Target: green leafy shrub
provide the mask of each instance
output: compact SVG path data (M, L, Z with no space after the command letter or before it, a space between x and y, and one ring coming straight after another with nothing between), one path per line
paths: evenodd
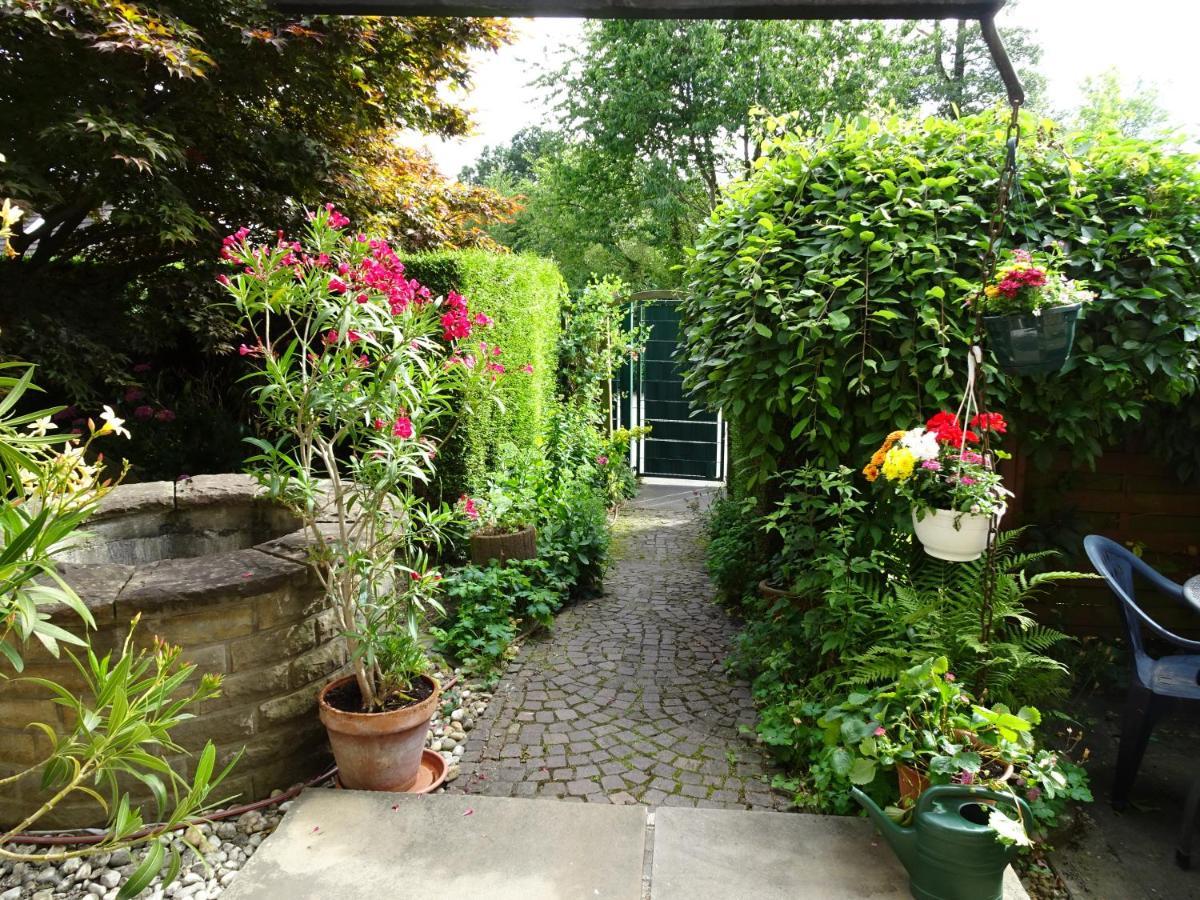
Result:
M759 517L755 511L756 505L752 498L736 500L724 494L713 501L706 512L705 526L708 536L705 558L708 572L721 597L727 602L736 603L752 590L755 583L765 575L765 568L758 556Z
M682 324L687 387L710 408L722 408L739 440L738 475L759 486L772 471L806 461L830 467L869 456L894 422L918 421L958 400L972 323L963 302L980 281L979 260L1003 155L1003 118L996 112L956 119L851 120L811 133L788 131L768 141L752 175L728 188L690 254ZM1026 115L1014 207L1001 241L1010 248L1059 247L1062 273L1099 293L1080 319L1074 356L1056 377L1002 377L988 360L990 405L1004 408L1025 448L1040 460L1065 450L1084 462L1125 437L1132 421L1161 432L1160 447L1171 449L1182 477L1195 474L1200 448L1180 438L1187 419L1172 412L1181 401L1194 402L1200 377L1200 216L1200 169L1197 158L1168 143L1102 134L1071 136Z
M555 583L544 560L536 559L489 565L485 567L467 566L448 575L442 582L447 603L454 611L446 625L432 628L438 651L451 657L475 672L485 674L494 670L505 660L521 623L550 625L554 612L561 606L561 595L551 586Z
M510 372L498 391L503 406L480 410L461 423L439 459L439 484L442 496L451 498L482 486L497 462L499 450L506 443L531 447L545 432L553 406L560 310L566 287L554 263L533 256L502 254L473 250L426 254L404 259L408 275L429 287L436 295L456 291L468 299L472 309L496 319L487 341L505 348L501 361Z

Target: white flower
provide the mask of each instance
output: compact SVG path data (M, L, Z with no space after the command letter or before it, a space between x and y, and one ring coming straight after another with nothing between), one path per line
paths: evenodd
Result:
M58 426L53 422L50 416L44 416L27 425L28 430L35 436L39 437L44 436L51 430L57 429Z
M919 427L906 432L899 442L901 446L907 449L920 461L938 458L940 447L937 441L936 434Z
M105 405L100 416L104 423L96 434L104 434L113 433L128 438L132 435L123 426L125 420L117 417L111 406Z

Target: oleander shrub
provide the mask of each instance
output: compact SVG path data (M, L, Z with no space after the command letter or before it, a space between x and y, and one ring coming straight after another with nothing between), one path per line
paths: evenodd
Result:
M553 406L561 305L567 288L554 263L534 256L492 253L480 250L434 252L404 259L409 276L428 286L436 295L456 291L469 299L472 308L497 320L487 340L505 348L499 360L513 375L503 380L499 393L501 404L480 410L462 423L443 452L439 467L439 484L443 497L452 498L481 486L497 464L499 449L507 443L529 447L544 435Z
M964 383L966 351L973 325L963 301L981 276L979 263L1004 148L1004 117L997 111L951 121L931 118L856 119L832 124L816 132L785 131L768 140L751 176L728 187L689 255L683 311L683 349L687 386L701 404L724 411L741 446L735 469L754 489L774 471L811 461L829 468L867 457L894 422L922 421L932 412L955 405ZM1041 462L1060 451L1091 461L1134 428L1150 429L1183 478L1199 473L1200 447L1185 435L1195 415L1200 359L1200 170L1195 156L1166 141L1125 138L1115 133L1066 134L1050 122L1024 115L1017 188L1002 245L1032 249L1058 248L1064 273L1099 293L1080 320L1075 354L1060 375L1003 377L988 359L988 395L994 408L1004 408L1025 451Z

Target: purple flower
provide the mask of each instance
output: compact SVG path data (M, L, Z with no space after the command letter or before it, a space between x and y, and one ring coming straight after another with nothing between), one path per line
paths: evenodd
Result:
M935 459L928 459L921 463L921 468L931 471L940 471L942 467L940 462Z

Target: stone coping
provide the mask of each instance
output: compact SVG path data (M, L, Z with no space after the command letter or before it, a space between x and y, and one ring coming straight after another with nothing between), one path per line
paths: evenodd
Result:
M250 547L200 555L168 558L136 564L113 562L60 562L57 572L75 590L101 627L108 622L125 622L138 613L158 613L175 604L184 603L187 608L270 592L310 576L307 550L313 538L303 528L265 540ZM270 503L259 484L249 475L200 475L181 482L162 481L120 485L109 493L85 527L111 523L123 517L144 517L189 510L214 511L219 507L241 508ZM55 619L74 615L63 608L54 611ZM329 534L333 526L323 526L321 530Z

